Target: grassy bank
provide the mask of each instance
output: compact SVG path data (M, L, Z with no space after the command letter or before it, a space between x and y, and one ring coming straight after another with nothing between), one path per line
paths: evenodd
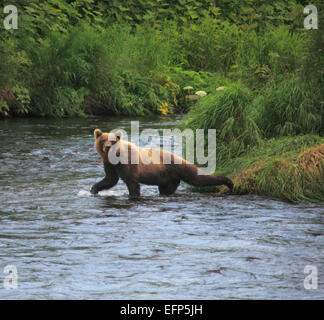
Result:
M219 92L204 97L193 107L191 107L188 115L184 122L184 126L194 129L204 128L206 130L212 128L217 129L217 173L221 173L232 178L235 184L234 193L239 194L251 193L269 195L291 201L305 200L310 201L324 201L324 149L323 126L323 109L317 92L318 88L303 82L298 74L293 74L275 85L265 87L262 92L257 90L253 91L239 82L229 85Z
M303 200L317 202L324 201L324 138L312 135L305 135L296 137L285 137L277 139L272 139L262 142L260 146L253 148L243 155L228 162L223 168L219 168L218 172L230 176L235 183L234 194L256 194L269 195L293 202Z

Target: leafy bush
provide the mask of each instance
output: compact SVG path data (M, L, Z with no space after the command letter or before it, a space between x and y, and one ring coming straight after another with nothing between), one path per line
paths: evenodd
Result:
M152 113L169 113L175 111L187 111L189 106L182 89L187 86L215 95L217 86L230 86L231 82L241 81L251 89L259 89L283 79L302 65L305 46L316 49L316 54L310 54L303 71L311 70L317 80L312 80L317 89L312 91L323 111L322 79L320 54L321 44L320 34L298 31L295 19L303 1L296 0L277 0L270 4L266 1L245 0L228 2L228 0L212 1L154 0L146 2L136 1L106 3L95 0L74 1L52 0L45 1L21 0L16 2L19 12L19 32L10 31L0 28L0 86L1 114L18 115L67 116L82 115L86 113L100 113L134 115L144 115ZM313 39L304 41L305 37ZM4 16L1 10L0 19Z
M85 112L90 113L103 113L133 115L143 115L151 113L159 113L159 108L164 101L168 101L171 105L176 103L176 96L178 88L166 74L165 65L169 62L170 48L169 44L160 41L158 37L162 33L152 29L144 30L141 26L133 34L128 26L116 25L106 31L102 32L88 26L71 30L71 32L64 34L53 32L43 41L31 51L32 61L31 94L34 107L33 112L44 116L66 116L81 115Z
M212 94L216 93L216 89L219 87L230 84L230 80L222 76L222 75L205 71L201 71L185 70L180 67L170 67L168 73L173 82L176 83L178 87L176 99L177 104L176 109L182 112L188 112L189 108L192 103L186 97L187 95L192 94L198 91L204 91ZM185 90L186 87L193 87L189 90Z
M36 114L61 117L67 115L75 115L82 114L81 106L85 92L85 84L90 81L90 78L93 71L85 56L76 55L74 43L76 34L64 35L55 32L50 35L39 47L35 49L32 55L32 90L31 92Z
M271 27L266 32L259 34L253 31L242 33L237 47L235 63L232 67L232 72L231 76L234 78L240 78L252 87L259 87L264 85L268 82L280 81L285 74L296 71L302 65L305 49L305 35L302 33L291 33L288 26L281 26L276 28Z
M184 58L182 61L182 68L192 70L199 71L217 72L223 76L227 76L235 80L241 79L247 83L250 87L259 87L264 85L268 82L280 80L284 74L296 71L302 64L306 45L305 34L301 33L291 33L289 26L271 27L266 31L262 33L258 33L254 30L248 31L244 31L234 24L211 18L212 17L206 17L198 21L183 27L183 34L179 41Z
M235 54L240 35L240 29L234 24L230 24L208 16L196 22L183 27L183 34L181 40L181 46L186 55L186 61L184 61L184 68L191 69L196 71L203 70L213 72L217 71L226 74L234 63L235 59Z
M302 0L274 0L270 1L266 0L218 0L216 3L225 19L231 22L241 26L242 29L248 31L255 30L259 32L262 32L273 26L288 24L292 27L298 28L302 25L303 17L303 6L309 3Z
M0 115L8 115L9 113L16 115L20 115L28 113L30 101L29 91L27 87L28 83L28 78L26 70L30 65L30 61L25 51L18 50L18 45L16 40L10 38L10 33L7 35L3 35L4 42L0 41Z

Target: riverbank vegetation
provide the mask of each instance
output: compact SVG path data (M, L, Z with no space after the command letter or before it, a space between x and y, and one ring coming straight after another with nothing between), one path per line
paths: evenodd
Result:
M21 116L52 117L64 117L107 114L112 115L145 116L156 114L165 116L177 113L187 114L183 123L187 128L217 129L217 168L230 176L236 181L235 193L258 192L280 197L293 201L301 200L324 201L323 183L324 179L323 159L324 109L324 60L323 3L317 0L313 3L318 9L319 30L306 30L303 25L305 0L291 0L258 1L252 0L231 1L177 0L128 1L124 3L118 1L106 2L94 0L76 1L48 0L44 2L19 0L14 2L18 9L19 25L18 30L10 30L0 27L0 117L9 118ZM208 95L199 98L194 92L203 91ZM5 18L1 7L0 21Z
M270 195L294 202L303 200L310 201L323 201L324 187L324 139L316 135L302 135L294 137L283 137L276 139L263 140L259 145L251 148L245 153L238 157L231 159L220 170L221 173L231 176L234 181L236 194L253 194Z

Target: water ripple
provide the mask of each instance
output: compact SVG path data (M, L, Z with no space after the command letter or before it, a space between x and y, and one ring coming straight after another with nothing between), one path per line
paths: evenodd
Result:
M98 127L103 129L121 127L129 131L129 119L90 118L73 120L16 120L3 122L0 133L0 225L0 270L11 263L17 267L19 278L19 290L0 290L0 299L225 299L249 299L253 298L276 299L323 299L323 277L318 277L318 290L305 290L303 286L305 265L317 266L319 275L323 274L324 216L324 205L307 203L291 204L264 197L254 196L231 196L215 197L211 194L194 193L186 184L181 184L176 194L169 197L160 196L156 187L142 186L142 198L138 201L130 201L125 183L120 182L112 189L94 196L89 193L91 185L103 178L103 170L98 156L93 149L92 129ZM142 122L144 128L162 129L167 126L174 126L175 122L164 123L153 120ZM10 141L15 134L17 144Z

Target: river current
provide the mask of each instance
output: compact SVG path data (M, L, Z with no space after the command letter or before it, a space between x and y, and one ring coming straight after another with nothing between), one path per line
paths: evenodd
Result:
M175 194L169 197L160 195L156 186L141 186L142 198L136 201L129 199L126 185L121 181L112 189L100 192L96 197L89 193L91 186L104 177L103 165L93 147L93 131L96 127L106 131L116 128L122 128L129 132L131 119L123 118L95 118L60 120L25 119L0 121L0 299L257 299L324 299L324 205L308 203L292 204L268 197L225 195L217 198L211 193L198 193L182 182ZM151 128L159 130L177 126L177 121L154 118L149 120L138 119L142 129ZM5 289L7 274L4 269L8 265L17 268L17 289ZM311 273L304 268L309 265L316 271L317 289L307 289Z

